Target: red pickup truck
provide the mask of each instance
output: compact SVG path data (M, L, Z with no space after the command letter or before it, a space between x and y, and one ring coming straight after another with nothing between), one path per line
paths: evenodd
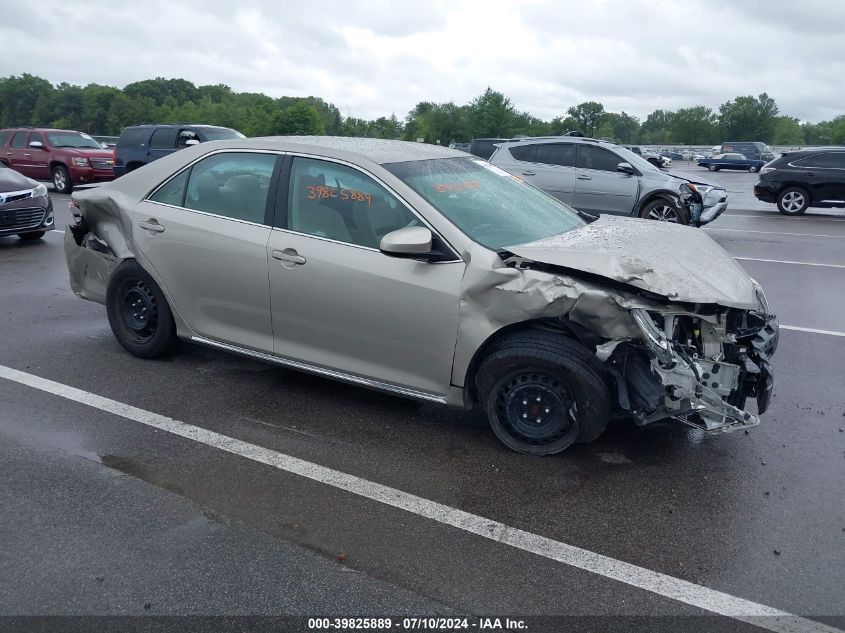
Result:
M89 135L75 131L41 128L8 128L0 131L0 162L32 179L52 181L57 192L68 193L78 184L113 180L113 151L105 149Z

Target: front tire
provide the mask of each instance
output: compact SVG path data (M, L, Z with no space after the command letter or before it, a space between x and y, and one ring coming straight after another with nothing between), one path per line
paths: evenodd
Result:
M755 165L752 165L748 167L748 171L751 173L755 173L757 172L759 168Z
M155 358L165 355L172 350L177 341L175 322L165 296L152 277L134 260L127 260L114 271L108 283L106 299L107 314L110 326L119 343L130 353L141 358Z
M45 235L45 231L34 232L21 234L18 234L18 236L21 240L28 241L33 241L41 239Z
M688 225L690 220L687 210L678 206L675 202L662 198L658 198L650 202L644 206L640 213L640 218Z
M777 204L780 213L793 216L803 214L809 206L810 200L810 196L804 189L797 187L789 187L781 192L778 197Z
M535 455L549 455L561 452L576 442L592 442L605 430L612 408L610 394L602 376L602 370L597 360L581 344L555 332L529 330L510 335L495 344L481 363L476 376L476 386L494 434L509 448L517 452Z
M64 165L56 165L52 171L52 178L54 187L58 193L66 194L71 192L73 188L73 184L69 173L67 169Z

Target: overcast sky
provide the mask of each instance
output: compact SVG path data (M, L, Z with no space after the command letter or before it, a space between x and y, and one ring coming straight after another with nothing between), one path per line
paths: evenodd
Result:
M837 0L737 0L731 1L601 0L358 0L137 0L129 3L110 0L0 0L0 75L31 73L57 83L122 85L155 76L184 78L198 85L224 83L239 91L261 92L273 96L318 96L337 105L345 116L372 118L393 113L401 118L420 101L467 103L489 86L508 95L516 107L545 119L563 114L568 107L587 100L601 101L609 111L624 111L643 118L652 111L702 104L715 108L737 95L769 93L785 114L816 122L845 112L845 3Z

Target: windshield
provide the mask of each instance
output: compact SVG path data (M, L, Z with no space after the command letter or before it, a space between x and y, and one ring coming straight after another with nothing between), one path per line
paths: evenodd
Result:
M202 128L202 132L208 141L222 140L228 140L246 138L243 134L235 130L228 128L219 128L216 127L212 128Z
M473 240L492 250L498 251L508 246L531 242L567 232L584 224L575 211L561 202L484 160L469 158L450 158L387 164L383 166L412 188L444 216Z
M75 132L61 132L57 133L46 133L49 146L57 148L62 147L79 148L102 149L101 145L91 137L86 134Z
M657 171L662 174L658 168L648 161L632 151L622 147L613 147L613 150L626 161L630 163L634 167L641 171L646 171L648 172Z

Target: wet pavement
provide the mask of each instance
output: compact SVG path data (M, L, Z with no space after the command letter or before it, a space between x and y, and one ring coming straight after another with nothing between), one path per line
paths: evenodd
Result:
M77 299L69 290L60 233L50 233L38 244L0 237L0 364L351 474L543 536L762 604L845 627L845 338L845 275L845 211L808 212L805 217L787 218L747 195L757 175L676 168L729 187L731 208L706 230L762 284L782 325L834 332L829 334L784 329L775 362L776 386L772 408L750 433L705 438L699 431L672 424L642 430L617 422L598 441L546 459L510 453L493 437L480 411L458 412L412 402L191 345L164 361L143 361L125 354L110 332L103 307ZM503 545L395 508L0 378L0 508L0 614L436 614L703 616L701 610L635 587ZM68 222L67 196L53 195L60 230ZM639 621L628 629L650 630L649 621Z

